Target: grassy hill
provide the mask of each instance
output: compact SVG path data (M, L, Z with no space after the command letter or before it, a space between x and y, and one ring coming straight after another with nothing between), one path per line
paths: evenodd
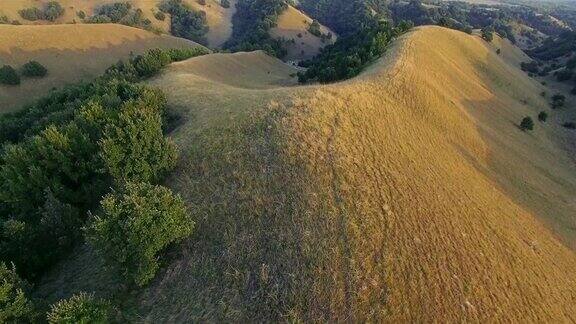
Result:
M277 22L277 26L271 29L270 34L276 38L282 37L288 40L294 40L294 43L287 46L288 53L286 57L287 60L297 60L308 59L318 54L321 48L328 44L333 43L336 39L336 34L323 25L320 29L323 34L331 33L334 38L323 43L320 38L311 34L308 30L309 25L312 23L312 19L302 12L292 6L288 6L288 9L283 12L279 17Z
M130 295L122 307L140 322L236 321L387 321L391 322L522 321L574 321L576 289L575 220L576 167L554 138L566 135L558 124L537 124L534 132L524 133L517 126L521 118L547 108L539 93L543 87L527 77L513 64L521 54L504 42L497 56L496 47L474 36L438 27L422 27L401 37L382 59L357 78L332 85L291 87L293 69L260 53L215 54L175 64L150 82L166 91L170 105L184 120L172 135L181 150L180 163L167 183L184 197L198 224L194 236L171 252L171 260L147 289ZM76 289L101 292L101 287L111 287L96 260L81 249L71 261L61 265L40 287L41 296L67 296Z
M12 111L45 95L53 88L85 80L89 80L103 73L105 69L119 60L128 58L131 53L138 54L152 48L177 48L198 45L190 41L166 35L157 35L143 30L120 25L108 24L96 25L66 25L22 26L0 25L0 63L18 67L30 60L35 60L47 67L49 73L46 77L38 79L29 79L25 78L19 86L0 86L0 105L3 111Z

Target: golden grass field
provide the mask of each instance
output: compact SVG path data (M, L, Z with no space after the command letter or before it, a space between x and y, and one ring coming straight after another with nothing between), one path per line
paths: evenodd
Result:
M333 34L332 40L322 43L320 38L313 35L308 32L308 27L313 20L302 12L292 6L288 6L288 9L283 12L279 17L277 22L277 26L271 29L270 33L272 37L278 38L282 37L288 40L294 39L296 43L287 45L288 53L286 57L287 60L297 60L308 59L318 54L321 48L328 44L332 43L337 39L336 34L324 26L321 26L321 32L325 34L329 32ZM298 34L303 35L298 38Z
M357 78L336 84L286 87L294 82L292 68L259 52L208 55L175 64L149 83L166 91L170 106L183 117L183 124L172 134L181 151L180 163L166 183L182 195L197 223L195 235L170 253L169 261L151 285L119 306L129 310L136 322L234 322L257 321L384 322L576 322L576 234L576 165L556 139L571 136L556 123L537 124L534 132L524 134L517 126L521 118L548 109L544 98L538 96L543 87L516 67L523 54L500 38L490 45L477 36L438 27L420 27L396 40L384 57ZM88 280L99 266L85 267L86 252L78 252L79 257L59 266L40 287L40 296L68 296L73 289L96 290L112 286L103 279L94 284Z
M0 25L0 64L9 64L16 68L30 60L36 60L48 68L48 75L43 78L24 78L19 86L0 86L0 112L13 111L47 94L52 88L74 83L84 80L89 81L100 75L110 66L119 60L128 58L131 53L138 54L152 48L178 48L198 45L190 41L166 35L158 35L139 29L120 25L108 24L89 25L80 25L15 26L7 25Z
M206 0L206 5L201 5L195 0L183 0L194 9L205 11L209 30L206 36L208 40L208 45L213 48L220 47L230 36L232 32L232 24L231 19L235 11L236 0L230 0L230 8L221 8L219 0ZM85 12L87 16L93 15L95 10L104 4L108 4L119 2L118 0L59 0L59 2L65 10L64 15L54 22L58 24L79 23L82 21L77 16L77 12L81 10ZM24 8L35 7L40 7L51 0L4 0L0 2L0 15L6 15L11 20L15 19L24 24L46 24L46 21L38 21L34 22L28 21L20 17L18 11ZM152 21L152 25L162 31L169 32L170 28L170 21L169 14L163 22L157 19L153 16L158 10L157 6L162 0L128 0L134 7L142 9L144 16Z

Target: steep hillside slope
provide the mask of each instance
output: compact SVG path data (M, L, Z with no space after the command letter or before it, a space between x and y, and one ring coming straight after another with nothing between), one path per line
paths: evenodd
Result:
M19 86L0 86L0 105L3 112L19 108L23 105L45 95L52 88L83 80L89 80L103 73L105 69L115 63L120 59L128 58L131 53L137 54L152 48L178 48L198 45L190 41L165 35L158 35L142 30L121 25L105 24L97 25L68 25L20 26L0 25L0 63L18 67L30 60L36 60L48 68L48 75L43 78L25 78Z
M284 38L288 40L294 40L294 43L288 44L287 47L288 53L286 57L287 60L297 60L308 59L318 54L321 48L328 44L333 43L336 39L336 35L325 26L321 26L320 31L324 34L332 33L332 39L322 42L321 38L311 34L307 31L309 26L312 22L312 19L294 7L288 5L288 9L283 12L279 17L277 22L277 26L271 29L270 34L275 38Z
M171 260L151 285L122 305L140 322L240 321L315 321L460 322L464 321L575 322L576 275L575 234L576 166L553 141L561 130L557 124L536 125L534 133L521 132L516 125L524 115L534 116L546 106L539 94L540 86L507 61L517 54L496 54L495 48L478 37L438 27L418 28L397 40L387 54L360 77L340 83L320 86L290 87L292 69L258 53L207 56L176 64L150 83L166 91L170 104L184 119L173 135L181 150L180 163L167 183L183 196L198 224L194 235L171 254ZM73 262L63 265L44 287L43 294L70 295L65 290L70 281L88 291L106 285L104 279L91 286L74 278L86 278L83 262ZM243 75L244 81L220 77L235 71L254 71Z

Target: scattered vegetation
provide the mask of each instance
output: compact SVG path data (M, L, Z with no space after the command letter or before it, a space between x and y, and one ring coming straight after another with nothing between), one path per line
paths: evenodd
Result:
M489 27L484 27L486 28L482 28L481 31L482 38L488 42L491 42L493 39L493 29Z
M333 45L329 45L324 48L319 55L308 61L303 62L300 64L308 69L304 72L299 72L298 75L299 82L303 83L313 81L318 81L323 83L346 79L358 75L368 63L381 56L384 52L386 47L394 37L410 29L412 25L408 23L401 23L395 28L391 28L388 23L384 21L380 21L377 25L361 31L357 34L339 38Z
M107 301L95 298L94 296L82 292L73 296L67 300L63 300L51 306L51 309L47 315L47 320L50 324L83 323L106 323L110 322L111 316L111 305Z
M576 123L574 122L565 122L563 125L563 127L570 129L576 129Z
M196 11L186 4L181 1L183 0L165 0L159 5L159 9L163 12L171 15L171 29L173 35L192 40L201 44L207 45L207 40L205 36L208 31L206 16L205 11Z
M563 107L565 103L566 98L564 95L560 94L556 94L552 96L551 101L552 99L551 105L552 109L557 109Z
M129 2L117 2L102 5L96 9L94 15L83 20L87 23L117 23L129 26L150 30L152 29L152 22L148 19L144 17L143 12L140 8L134 9Z
M548 114L546 112L542 111L538 114L538 120L542 122L545 122L547 120L548 116Z
M44 6L43 10L35 7L23 9L19 11L20 16L25 19L30 21L43 20L54 21L58 18L64 14L64 8L56 1L50 1Z
M23 76L30 77L42 77L46 76L48 71L47 70L43 65L36 61L31 60L23 65L21 69L21 73Z
M102 200L101 205L102 212L96 217L88 229L88 236L91 243L113 264L119 266L124 276L139 286L143 286L154 277L159 266L157 254L170 244L190 235L192 231L194 223L188 216L182 199L178 196L173 195L169 189L144 183L132 183L128 182L121 192L109 194Z
M524 117L521 122L520 124L520 128L522 131L533 130L534 127L534 123L531 117Z
M15 69L12 66L8 65L4 65L0 70L0 84L11 85L19 85L20 83L20 78L17 73Z
M220 5L224 8L228 8L230 7L230 3L229 0L221 0L220 3Z

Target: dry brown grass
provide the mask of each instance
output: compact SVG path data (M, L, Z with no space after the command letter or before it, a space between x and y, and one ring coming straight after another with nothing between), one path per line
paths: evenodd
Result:
M199 45L186 40L165 35L158 35L139 29L118 25L109 24L105 25L68 25L20 26L0 25L0 63L12 65L15 69L30 60L36 60L48 68L48 75L43 78L23 78L20 86L0 86L0 112L12 111L45 95L54 87L59 87L84 80L88 81L101 74L110 66L119 60L128 58L130 53L139 54L151 48L176 48Z
M277 87L290 81L291 69L260 54L206 56L176 65L150 82L166 91L171 105L186 120L172 135L182 150L180 164L167 183L184 196L198 225L195 235L172 254L172 260L149 287L123 305L135 312L134 320L150 322L242 321L276 321L280 320L374 322L575 322L576 269L575 243L576 167L554 140L561 131L556 124L538 125L533 133L522 133L516 125L525 114L535 116L546 104L539 96L540 86L509 63L515 53L495 54L495 48L478 37L438 27L418 28L396 41L385 57L358 78L327 86ZM243 81L227 81L223 74L250 70ZM258 87L248 87L253 78ZM512 49L501 45L503 53Z
M230 8L221 8L219 0L206 0L206 5L200 5L197 0L183 0L194 9L204 11L206 14L209 31L206 36L208 40L208 45L213 48L218 48L229 38L232 32L232 24L231 19L235 11L236 0L230 0ZM77 16L77 12L81 10L89 16L93 15L95 9L104 4L119 2L119 0L58 0L65 10L65 14L54 23L60 24L79 23L82 21ZM51 0L5 0L0 2L0 15L4 15L8 16L10 20L17 20L24 24L46 24L46 21L38 21L34 22L28 21L20 17L18 11L24 8L35 7L40 7ZM167 33L170 29L170 19L169 14L164 21L157 20L154 15L158 10L157 6L162 0L129 0L133 7L142 9L145 18L149 18L154 27Z
M297 9L289 5L287 10L286 10L279 16L276 27L272 28L270 32L271 36L277 38L282 37L288 40L294 39L295 43L287 46L288 53L286 57L287 60L297 60L308 59L319 53L320 49L329 43L333 43L336 39L336 35L325 26L321 26L322 33L332 32L333 36L332 40L325 43L322 43L320 38L313 35L307 31L312 19ZM302 37L297 37L299 33Z

